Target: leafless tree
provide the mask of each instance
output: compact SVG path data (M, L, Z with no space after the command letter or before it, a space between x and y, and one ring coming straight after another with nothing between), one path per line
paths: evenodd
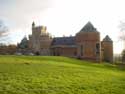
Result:
M121 21L119 26L120 30L120 37L119 35L120 40L121 40L125 41L125 22L123 22Z
M8 27L4 24L3 20L0 20L0 42L5 42L6 40L6 43L9 39L8 40L9 37L8 36L9 32Z
M120 30L120 34L119 39L124 42L124 45L125 45L125 22L123 22L121 21L119 26ZM122 62L125 62L125 46L124 47L124 49L121 54L122 58Z

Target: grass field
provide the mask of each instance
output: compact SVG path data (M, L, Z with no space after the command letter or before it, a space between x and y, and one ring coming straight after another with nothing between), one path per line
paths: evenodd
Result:
M82 61L70 58L62 57L51 57L43 56L45 57L35 56L0 56L0 94L125 94L125 67L119 67L117 66L104 63L105 64L99 64L91 63L86 61Z

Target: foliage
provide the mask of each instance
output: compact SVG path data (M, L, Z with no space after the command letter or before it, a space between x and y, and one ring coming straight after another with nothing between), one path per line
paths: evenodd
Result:
M0 45L0 54L6 55L7 54L15 54L17 48L16 45L11 45L13 44L9 45Z
M117 66L116 65L106 64L107 63L101 64L91 63L86 61L82 61L70 58L64 57L60 57L50 56L52 57L46 56L0 56L0 94L125 94L125 69Z

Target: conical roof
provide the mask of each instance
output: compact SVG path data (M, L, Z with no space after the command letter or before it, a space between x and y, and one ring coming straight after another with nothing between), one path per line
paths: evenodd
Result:
M26 36L22 39L22 42L27 42L28 40Z
M90 21L79 31L82 32L97 32L96 28L94 27Z
M23 49L28 47L28 41L26 37L24 37L19 45L20 46L18 47Z
M112 42L111 38L107 35L106 36L103 40L103 41Z

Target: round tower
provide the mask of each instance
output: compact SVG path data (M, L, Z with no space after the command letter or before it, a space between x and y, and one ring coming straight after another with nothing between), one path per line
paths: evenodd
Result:
M76 36L77 52L77 55L79 58L91 60L95 61L100 62L101 59L100 56L101 51L100 50L101 46L100 48L100 34L96 29L91 23L92 22L88 22L80 31L80 32L77 33Z
M102 43L103 53L103 60L109 62L113 62L113 42L109 36L108 35L103 39Z

